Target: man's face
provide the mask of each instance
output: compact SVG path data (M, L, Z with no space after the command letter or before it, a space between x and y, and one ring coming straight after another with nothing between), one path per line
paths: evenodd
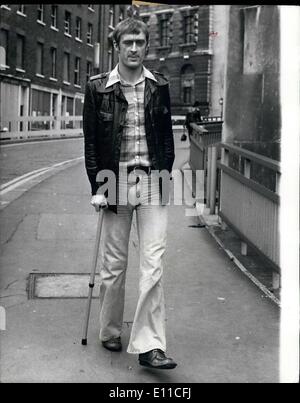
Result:
M135 69L141 66L145 57L146 53L147 45L145 33L141 32L138 34L123 34L120 39L119 46L115 47L119 54L119 62L128 68Z

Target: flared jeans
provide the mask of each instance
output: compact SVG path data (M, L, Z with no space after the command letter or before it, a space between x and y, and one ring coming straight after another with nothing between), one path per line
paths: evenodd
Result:
M165 306L162 282L163 268L163 258L166 247L166 241L168 214L168 206L161 203L160 199L158 178L145 174L139 177L139 182L125 180L119 184L120 192L117 209L117 214L108 209L104 210L103 223L100 249L101 253L100 280L100 340L103 341L120 336L122 331L125 296L125 282L128 259L128 251L131 226L134 212L136 213L137 234L139 241L139 294L131 331L127 352L138 354L157 348L166 352Z

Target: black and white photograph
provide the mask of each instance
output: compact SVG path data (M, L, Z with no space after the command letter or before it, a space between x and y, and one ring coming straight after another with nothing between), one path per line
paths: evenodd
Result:
M196 397L195 385L205 383L299 383L299 192L300 110L300 7L292 5L247 5L133 1L117 4L0 4L0 383L91 383L105 386L103 398L166 399L190 400Z

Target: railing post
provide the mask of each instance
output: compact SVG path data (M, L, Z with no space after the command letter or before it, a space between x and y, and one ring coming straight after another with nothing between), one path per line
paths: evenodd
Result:
M207 173L206 192L206 207L210 208L211 201L210 197L211 193L210 191L211 175L211 163L212 157L211 159L212 152L211 147L207 147L207 148L203 150L207 150Z
M221 153L221 163L227 166L228 166L229 158L229 154L227 150L223 147L222 146ZM219 211L221 211L221 203L222 189L221 191L222 183L222 168L220 171L220 178L219 197ZM227 230L228 227L224 220L220 217L219 216L220 225L221 223L221 228L223 231Z
M272 289L274 290L278 290L280 286L280 277L279 273L278 273L274 271L273 270L272 277Z
M280 274L274 271L273 270L272 277L272 286L273 290L278 290L280 287ZM276 172L276 178L275 191L278 195L280 192L280 188L281 174L280 172Z
M222 164L225 164L223 165L228 166L229 164L229 151L227 149L223 148L222 147L221 160Z
M210 214L215 214L216 196L216 190L217 170L217 150L216 146L212 146L211 149L211 173L210 192Z
M221 163L226 166L229 166L229 151L223 146L222 145L221 154ZM222 207L222 180L223 172L221 168L220 173L220 180L219 199L219 211L221 211ZM227 226L223 220L221 220L221 226L222 230L224 230L228 227Z
M249 179L250 179L251 165L251 161L249 159L245 159L244 162L244 176Z
M280 192L280 186L281 174L278 172L276 172L276 182L275 187L275 191L278 195Z
M244 176L249 179L250 179L251 165L251 161L248 159L244 159ZM242 241L241 244L241 254L244 256L246 256L248 252L248 247L247 243L246 243Z

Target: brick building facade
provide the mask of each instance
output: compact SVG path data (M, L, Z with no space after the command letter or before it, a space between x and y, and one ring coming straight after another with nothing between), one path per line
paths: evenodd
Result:
M140 16L144 22L146 22L150 31L150 47L148 55L145 61L147 67L164 73L170 81L170 91L173 114L185 114L197 99L203 104L203 113L208 107L204 105L210 103L210 96L211 90L210 86L211 66L212 55L213 55L211 34L212 29L213 6L209 5L194 6L188 5L161 5L157 6L149 5L140 5L139 10Z
M105 71L115 64L116 58L111 42L108 38L114 27L124 16L124 5L68 4L53 5L49 4L28 4L24 5L11 4L0 6L0 87L1 93L0 118L2 122L17 116L78 115L82 113L85 85L88 77L99 72Z

